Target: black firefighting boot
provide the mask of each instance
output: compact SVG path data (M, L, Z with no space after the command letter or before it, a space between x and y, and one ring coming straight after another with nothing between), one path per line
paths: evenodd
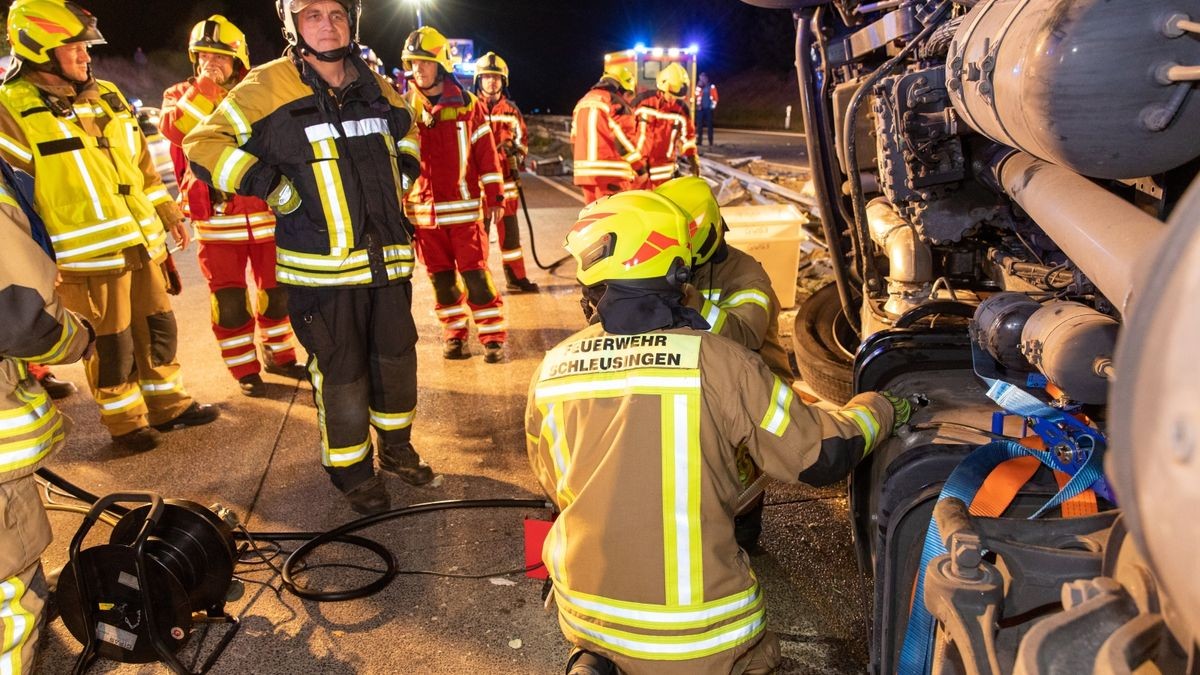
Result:
M506 292L513 293L539 293L540 289L538 285L527 278L519 278L510 267L504 265L503 269L506 280Z
M576 648L569 657L566 667L566 675L617 675L616 665L610 660L600 655Z
M384 483L378 475L374 475L344 493L344 495L352 509L357 513L364 515L370 515L390 510L390 498Z
M451 338L444 341L442 354L444 359L451 360L457 360L468 359L471 355L469 350L466 345L464 340L457 338Z
M379 465L381 469L397 475L405 482L411 485L418 486L426 484L433 480L434 473L429 465L423 461L410 443L401 444L384 444L380 452Z

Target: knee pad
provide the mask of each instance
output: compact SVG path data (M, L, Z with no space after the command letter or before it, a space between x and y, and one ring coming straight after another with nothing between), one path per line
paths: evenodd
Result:
M230 329L242 327L251 320L247 290L243 288L226 288L215 291L212 295L213 311L213 322L220 327Z
M149 357L152 364L156 367L170 363L175 360L178 343L178 330L176 321L172 311L146 316L149 336Z
M128 381L131 377L136 367L134 356L134 345L130 328L117 333L97 336L95 344L95 354L98 361L98 367L97 386L102 388L118 386Z
M505 216L503 220L504 224L504 235L501 244L501 248L505 250L512 250L520 247L520 233L518 221L516 215Z
M258 304L257 306L259 314L271 320L280 320L288 317L287 300L287 290L281 287L266 289L260 289L258 292Z
M455 304L459 302L462 295L462 290L459 286L457 280L457 274L452 270L437 272L431 275L431 281L434 290L436 302L440 305L446 306Z
M493 301L497 295L489 274L486 270L471 270L462 272L462 276L467 289L468 300L471 305L484 305Z

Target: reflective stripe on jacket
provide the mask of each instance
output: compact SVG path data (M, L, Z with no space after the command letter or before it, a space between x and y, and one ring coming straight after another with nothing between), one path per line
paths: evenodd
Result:
M528 137L526 124L521 112L514 102L502 95L495 103L489 106L486 101L482 101L491 126L501 161L501 171L505 178L504 193L506 200L518 200L517 182L510 180L508 160L510 154L515 154L518 162L518 170L528 152Z
M632 165L642 159L637 144L637 121L627 103L609 88L597 86L588 91L574 108L571 132L574 157L574 185L595 185L634 180L637 175Z
M496 140L484 110L475 97L447 79L437 103L432 105L414 85L405 96L418 115L421 147L421 175L407 197L406 210L416 226L426 228L459 225L483 221L485 209L503 205L503 175L496 147Z
M748 254L725 243L726 257L718 263L715 258L696 270L693 281L704 300L701 312L711 327L711 331L731 339L761 356L772 372L790 384L794 378L788 358L779 336L778 321L780 306L766 271L758 261Z
M166 255L166 228L174 225L181 219L172 199L156 171L143 134L125 99L111 82L93 81L76 95L73 88L45 85L42 73L32 72L0 87L0 154L15 166L35 176L34 201L50 235L60 270L86 274L116 272L127 265L122 250L143 245L155 263Z
M572 643L608 656L628 675L724 672L759 639L764 628L764 600L747 558L734 539L732 517L741 490L736 449L744 444L757 464L776 479L823 484L842 479L892 426L892 407L877 393L857 396L847 408L831 413L807 406L751 352L720 336L686 328L637 335L611 335L595 324L560 344L547 355L531 382L526 415L527 450L537 480L561 512L544 546L543 557L554 586L561 628Z
M714 83L707 86L709 105L704 105L705 93L705 88L697 85L694 92L694 102L697 110L704 109L711 109L717 106L719 99L717 87Z
M193 222L198 240L207 243L233 243L270 241L274 238L275 218L269 206L257 197L217 193L218 203L214 204L214 188L196 178L182 152L172 152L173 169L179 186L182 210ZM183 138L215 109L227 92L210 81L191 78L170 87L164 93L159 125L163 135L175 148L182 148Z
M300 196L301 204L294 212L277 216L275 235L277 248L276 277L283 284L311 286L382 285L411 276L413 261L411 237L401 206L405 190L418 175L420 151L411 109L382 77L369 70L359 57L353 55L347 58L356 70L356 78L334 93L303 61L286 56L254 68L184 139L184 149L197 178L224 192L266 198L286 175Z
M0 305L5 307L4 319L0 324L0 482L6 482L32 473L62 444L69 421L60 414L36 379L28 373L27 362L50 364L79 360L88 342L87 330L78 319L63 307L54 292L57 271L54 263L32 239L28 222L8 186L0 182L0 243L6 254L5 264L0 265Z
M650 179L656 183L668 180L672 177L675 167L676 158L680 156L694 156L696 152L696 136L694 124L688 112L681 103L669 100L659 92L640 101L635 110L639 124L638 143L641 153L649 164Z

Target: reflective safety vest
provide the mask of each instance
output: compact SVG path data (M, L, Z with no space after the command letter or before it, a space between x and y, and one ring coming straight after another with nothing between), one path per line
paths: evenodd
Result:
M96 92L83 91L68 110L52 111L34 84L23 77L0 87L0 103L25 137L15 138L0 132L0 153L35 176L35 206L45 222L61 270L79 273L109 272L122 269L126 263L122 250L140 245L146 248L153 262L160 262L166 254L166 234L155 205L171 202L171 196L161 182L149 183L139 161L150 156L145 138L127 102L112 83L96 80ZM85 121L95 125L99 135L90 134L83 125Z
M528 154L527 128L521 110L508 98L502 95L495 104L488 107L484 104L502 162L501 171L505 178L504 187L505 200L517 200L519 196L516 182L510 178L508 162L508 152L518 155L518 161L523 161L524 156Z
M274 214L265 202L257 197L216 193L223 199L214 205L213 195L216 189L196 179L181 148L184 137L215 109L227 92L209 81L192 79L175 84L164 92L162 111L159 124L162 134L178 150L172 154L174 172L180 187L181 205L185 213L194 223L197 240L207 243L273 242L276 220Z
M69 312L64 309L54 293L57 272L54 264L32 238L28 222L12 191L0 180L0 244L7 257L0 269L0 295L6 298L4 320L0 327L0 482L6 482L32 473L63 442L69 421L60 414L36 379L29 374L27 362L51 364L75 361L80 357L88 341L86 328Z
M659 92L640 102L634 111L639 123L638 146L649 165L649 176L655 186L672 178L678 156L694 156L696 152L696 136L694 124L687 110L680 103L669 100Z
M625 101L608 88L596 87L587 92L574 108L571 133L573 145L574 167L574 185L598 185L631 181L637 177L633 164L641 160L642 156L637 146L637 121Z
M496 140L486 114L473 95L447 81L437 103L433 105L413 86L406 95L409 104L417 111L421 150L421 174L406 199L406 211L415 225L421 228L444 227L482 222L486 208L503 205L503 174L496 148Z
M550 350L532 380L526 413L527 451L537 480L560 512L545 543L542 556L552 581L562 630L573 644L609 657L627 675L673 675L730 672L735 661L754 646L766 628L763 596L746 556L734 540L732 518L741 490L736 449L744 444L757 465L777 479L822 484L843 478L892 426L892 408L882 396L868 393L855 398L847 408L830 413L806 406L754 354L731 341L701 331L674 329L635 335L610 335L597 323Z

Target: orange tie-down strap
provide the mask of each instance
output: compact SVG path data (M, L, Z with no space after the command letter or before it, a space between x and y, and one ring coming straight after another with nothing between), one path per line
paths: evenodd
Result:
M972 502L969 511L972 516L999 517L1005 512L1020 490L1034 475L1041 463L1036 457L1028 456L1008 460L996 467L985 480ZM1068 518L1092 515L1099 511L1095 492L1089 489L1061 504L1062 517ZM1018 442L1032 449L1045 450L1044 443L1040 437L1028 436ZM1053 474L1060 489L1070 481L1070 475L1056 470Z

